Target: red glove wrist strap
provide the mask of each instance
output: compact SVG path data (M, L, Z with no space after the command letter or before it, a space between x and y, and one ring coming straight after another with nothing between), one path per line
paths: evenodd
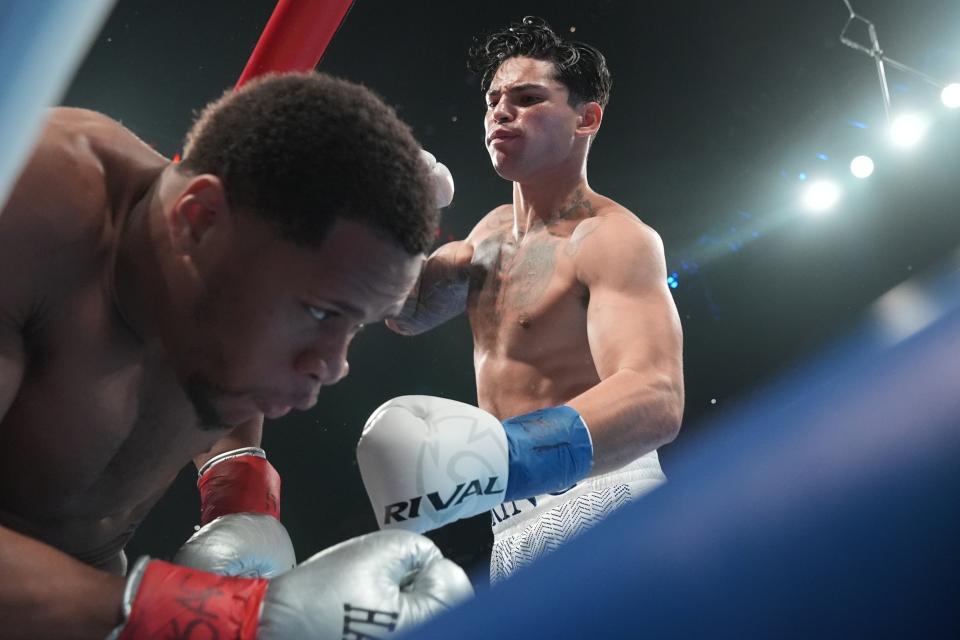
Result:
M201 525L205 525L219 516L232 513L260 513L279 518L280 490L280 476L273 466L264 458L252 455L242 455L218 462L205 471L198 481L198 487L201 497Z
M117 640L130 640L144 638L230 638L238 640L255 640L261 605L270 580L229 577L183 567L155 559L148 564L136 592L129 618Z

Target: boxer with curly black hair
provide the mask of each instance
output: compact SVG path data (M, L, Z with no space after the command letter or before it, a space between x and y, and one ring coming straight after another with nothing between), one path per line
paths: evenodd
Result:
M561 39L544 20L534 17L525 17L522 22L491 33L468 50L468 68L481 77L481 90L487 91L498 68L507 59L520 56L547 61L553 64L556 79L567 87L572 105L576 105L589 101L597 102L603 109L607 106L612 86L612 79L604 56L598 49L586 43Z
M358 450L362 474L381 525L423 531L492 508L494 540L490 577L496 582L554 548L616 508L664 481L656 449L677 437L683 412L682 329L668 286L663 245L657 233L624 206L590 188L587 178L587 157L607 105L612 81L604 56L593 46L561 39L542 19L530 17L479 39L469 53L469 66L480 75L485 104L484 143L495 172L511 184L511 201L486 213L465 240L445 244L432 254L401 315L387 322L397 333L418 334L466 311L472 332L479 409L439 398L403 397L387 403L370 417ZM414 433L429 434L429 441L418 441ZM416 487L404 495L398 487Z
M312 407L322 386L335 384L347 374L347 349L361 326L399 312L435 234L439 218L433 175L409 129L382 100L364 87L322 74L292 73L258 79L208 105L190 134L182 163L170 162L108 116L86 110L55 108L0 217L0 440L6 459L0 470L0 635L12 638L182 638L189 637L326 638L408 627L470 593L469 580L425 538L404 532L380 532L346 542L296 566L292 543L279 518L279 476L259 447L263 420ZM143 518L191 459L198 467L202 526L169 562L142 558L128 572L124 547Z

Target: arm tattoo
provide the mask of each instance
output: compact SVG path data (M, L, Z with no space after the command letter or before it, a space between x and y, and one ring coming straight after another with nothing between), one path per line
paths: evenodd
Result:
M416 286L407 299L399 315L392 319L393 326L402 333L409 335L417 334L433 328L462 313L466 308L469 286L469 268L445 269L434 277L429 277L426 261Z

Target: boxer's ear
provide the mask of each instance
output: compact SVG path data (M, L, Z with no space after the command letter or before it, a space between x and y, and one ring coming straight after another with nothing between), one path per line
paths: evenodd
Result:
M223 224L228 213L228 206L225 192L222 182L218 177L207 173L190 178L168 212L167 218L168 226L174 248L181 253L190 253L195 246L200 244L208 233L218 225Z
M603 115L603 110L599 103L592 101L584 103L577 108L579 115L577 121L576 134L581 137L588 137L596 134L601 124Z

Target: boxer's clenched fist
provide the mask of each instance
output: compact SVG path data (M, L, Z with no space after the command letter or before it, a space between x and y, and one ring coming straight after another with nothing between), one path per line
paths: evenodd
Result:
M280 475L266 459L265 451L257 447L246 447L225 452L210 459L199 471L198 487L201 495L201 527L179 550L172 561L176 564L230 576L272 578L292 568L296 563L293 545L288 532L279 520L280 488Z
M357 447L357 457L361 475L380 527L405 529L422 533L483 512L505 501L566 489L589 474L593 463L592 440L586 425L577 411L568 406L551 407L501 421L479 407L443 398L419 395L397 397L383 404L368 419Z
M225 514L200 528L178 551L172 560L175 564L229 576L272 578L293 568L296 562L292 541L285 527L275 518L269 515L252 513Z
M110 637L124 640L161 637L217 637L244 640L336 640L349 637L383 637L418 624L472 595L471 585L463 570L443 556L430 540L412 532L382 531L355 538L320 552L297 567L271 580L221 576L142 557L130 574L124 599L127 622Z

